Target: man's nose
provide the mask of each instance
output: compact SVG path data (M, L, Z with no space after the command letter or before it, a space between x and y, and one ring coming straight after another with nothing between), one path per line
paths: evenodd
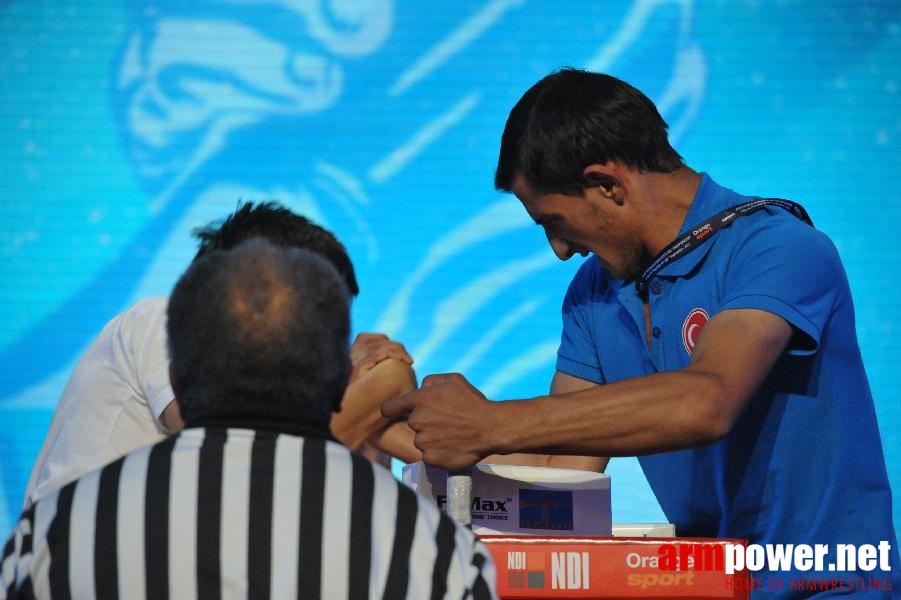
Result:
M573 256L574 252L572 245L565 240L558 238L549 238L549 243L556 256L562 261L567 261Z

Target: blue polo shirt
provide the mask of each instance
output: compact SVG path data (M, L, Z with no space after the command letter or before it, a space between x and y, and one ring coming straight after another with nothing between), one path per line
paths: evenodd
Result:
M890 492L874 406L856 336L853 305L847 278L835 247L825 235L779 207L766 207L713 234L703 245L664 267L650 282L649 293L652 332L650 352L646 345L643 306L633 283L609 277L594 256L586 260L574 278L563 302L563 331L556 369L601 384L655 372L681 369L690 363L692 345L704 323L723 310L752 308L768 311L785 319L797 331L789 348L727 437L707 447L638 457L660 505L680 536L741 537L755 544L830 544L832 554L836 544L876 544L883 540L890 542L893 570L898 571ZM721 187L704 174L680 235L723 209L752 199ZM802 577L891 577L882 571L850 573L795 573Z

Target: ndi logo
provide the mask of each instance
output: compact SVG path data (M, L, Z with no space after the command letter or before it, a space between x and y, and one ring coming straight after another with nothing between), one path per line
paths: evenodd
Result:
M566 530L574 530L573 499L571 491L551 490L519 489L519 510L520 528L527 529Z
M590 589L590 580L589 576L590 566L588 552L561 551L550 553L550 588L563 590ZM546 553L542 552L520 551L507 551L507 587L512 588L544 589L546 585L546 576L547 572Z
M507 587L519 589L545 589L545 552L509 551L507 555Z

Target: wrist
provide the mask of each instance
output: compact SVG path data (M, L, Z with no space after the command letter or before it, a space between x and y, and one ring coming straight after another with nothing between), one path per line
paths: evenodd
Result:
M519 451L516 434L513 430L517 420L515 405L518 401L495 401L490 403L484 419L486 426L484 430L485 447L484 456L495 454L509 454Z

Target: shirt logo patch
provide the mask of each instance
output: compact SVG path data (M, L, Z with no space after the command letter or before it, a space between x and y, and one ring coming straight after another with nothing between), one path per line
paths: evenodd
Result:
M699 334L704 325L709 321L709 315L702 308L694 308L688 315L683 323L682 334L683 344L688 354L691 355L696 341Z

